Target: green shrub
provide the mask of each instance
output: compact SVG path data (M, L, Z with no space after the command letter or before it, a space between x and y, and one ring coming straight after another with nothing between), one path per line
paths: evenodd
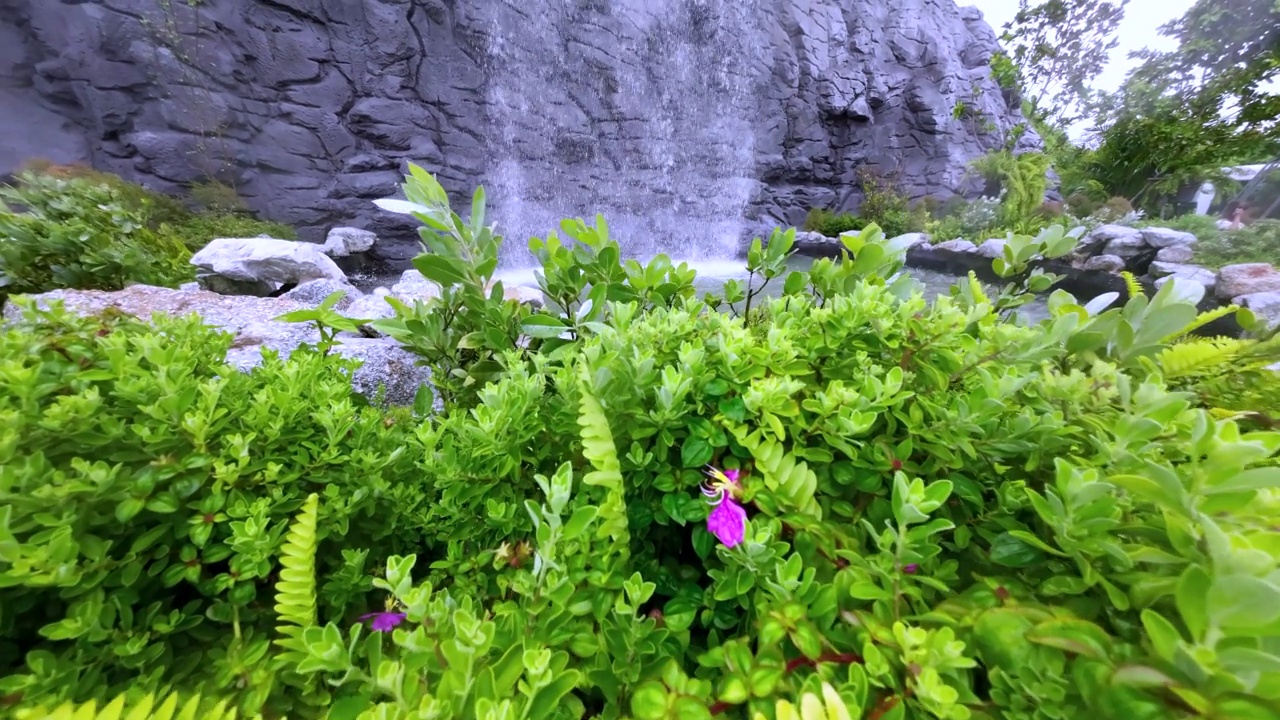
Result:
M200 210L211 213L220 214L248 214L248 208L236 190L229 185L215 180L192 183L189 191L191 199Z
M812 232L817 232L829 237L837 237L843 233L858 230L865 226L865 222L857 215L846 213L837 213L825 209L815 208L810 210L806 218L803 229Z
M265 235L278 239L291 240L296 239L296 233L292 227L279 223L260 220L248 215L239 214L204 212L190 215L176 224L163 226L158 232L170 236L194 252L202 248L210 241L217 238L249 238Z
M146 216L140 211L128 209L126 201L112 187L78 179L65 180L26 174L15 186L0 188L0 299L9 294L42 292L58 288L117 290L131 283L175 286L192 278L194 273L188 262L190 255L185 247L149 229Z
M1042 153L1024 153L1016 156L1008 149L987 154L973 162L973 167L988 183L1001 189L1003 199L1001 224L1017 232L1035 232L1047 225L1049 220L1041 212L1048 184L1047 175L1050 159Z
M107 187L115 191L124 207L146 218L148 227L153 230L158 229L161 224L182 222L191 214L178 198L152 191L138 184L129 182L115 174L96 170L83 165L61 165L38 159L25 163L19 181L27 173L37 176L67 180L81 180L94 185Z
M1195 255L1193 262L1213 268L1231 264L1258 262L1280 264L1280 220L1260 220L1236 230L1218 231L1203 237L1197 234L1199 240L1194 247Z
M316 603L326 617L343 617L353 597L362 602L370 586L362 568L378 568L388 554L416 549L413 517L422 495L409 446L413 423L371 408L350 391L350 360L299 350L286 363L271 355L252 374L238 373L222 362L232 339L189 320L167 320L152 326L118 316L82 318L52 312L27 314L25 321L0 332L0 636L0 696L88 699L123 689L139 677L156 676L186 688L222 694L239 684L255 706L280 691L267 668L253 665L268 649L275 620L270 594L285 523L314 491L323 499L318 531L334 548L316 563L326 580Z
M1012 236L992 268L1010 284L990 297L972 275L931 303L901 271L905 249L873 226L840 237L843 254L788 273L784 264L795 235L777 232L747 252L751 275L783 280L783 294L739 313L716 311L743 286L696 300L687 273L660 256L645 266L623 262L603 220L565 222L572 247L553 235L533 240L548 308L534 311L488 290L501 240L485 223L482 193L469 222L451 212L440 184L414 166L403 200L382 204L419 218L429 251L415 265L443 286L440 298L397 308L391 328L455 388L445 411L407 432L341 400L338 363L307 352L271 371L276 380L219 416L213 388L173 392L180 375L220 384L254 384L186 361L166 375L168 345L152 339L131 355L88 325L41 361L67 368L73 392L30 397L40 386L14 357L6 374L25 389L5 412L40 418L0 446L14 455L32 436L77 437L88 427L120 428L130 450L94 454L152 475L191 463L206 484L249 462L270 481L228 483L270 506L283 496L295 520L266 523L278 541L239 544L232 529L215 548L251 547L279 559L274 603L260 601L238 635L195 636L166 668L201 664L178 684L166 672L136 679L114 709L173 691L225 697L243 711L295 717L588 718L806 717L909 718L1273 719L1280 686L1280 552L1276 548L1279 435L1231 407L1207 407L1212 379L1276 361L1270 341L1241 340L1226 348L1181 338L1214 315L1197 315L1198 293L1174 280L1149 299L1129 276L1129 298L1103 297L1082 306L1064 291L1049 297L1049 318L1031 326L1004 317L1056 280L1028 263L1071 253L1078 231ZM138 533L180 525L149 504L117 542L112 506L92 512L92 539L61 540L100 491L88 459L22 493L47 503L38 514L21 513L23 567L76 553L107 578ZM38 649L14 675L30 679L21 708L35 718L60 700L108 699L124 683L62 682ZM140 355L162 389L98 388L103 368L77 360L82 347L124 366ZM75 605L61 629L146 615L126 585L106 606ZM383 528L353 521L345 538L339 520L364 486L386 508ZM337 554L395 551L367 593ZM0 560L12 555L10 502L0 506ZM42 585L0 582L0 612L8 612L10 592L48 592ZM368 475L389 457L415 461L415 472ZM155 466L151 435L184 441ZM263 425L311 437L262 442ZM353 444L367 453L364 465L342 461ZM119 419L138 417L147 431L129 434ZM212 460L198 441L230 449ZM336 582L347 604L324 601ZM212 601L190 594L157 602ZM32 638L14 648L66 641ZM199 506L182 527L200 527ZM472 354L443 353L449 341ZM361 603L374 616L353 621Z

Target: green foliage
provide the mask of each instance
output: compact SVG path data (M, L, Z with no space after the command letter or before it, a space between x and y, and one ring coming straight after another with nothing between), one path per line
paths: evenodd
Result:
M1261 132L1240 130L1213 114L1204 114L1193 108L1165 99L1143 100L1139 89L1127 88L1100 133L1098 147L1088 155L1086 172L1110 194L1129 198L1138 205L1157 211L1165 199L1187 186L1208 180L1229 188L1233 183L1221 173L1223 167L1268 159L1276 147Z
M202 212L188 214L185 218L163 225L158 232L174 238L192 251L197 251L216 238L249 238L265 235L277 239L296 240L296 231L289 226L279 223L261 220L249 215L225 213Z
M860 230L866 223L859 216L848 213L837 213L823 208L812 208L807 215L803 227L805 231L817 232L829 237L837 237L843 233Z
M1018 66L1008 54L1002 51L992 54L991 65L993 77L1001 88L1007 90L1020 90L1022 86L1021 72Z
M1280 76L1280 7L1271 0L1197 0L1184 15L1160 28L1162 34L1177 41L1176 49L1166 52L1144 52L1146 62L1132 73L1135 79L1153 86L1179 104L1196 108L1197 112L1208 117L1226 117L1233 127L1244 132L1261 131L1273 138L1280 137L1280 128L1275 121L1280 115L1280 93L1276 93L1274 80Z
M1047 174L1050 159L1042 153L1025 153L1018 155L1007 149L987 154L973 162L973 168L989 182L997 185L1003 192L1002 214L1001 219L1003 226L1020 233L1037 231L1047 223L1041 211L1048 183Z
M412 459L405 451L412 429L362 402L350 388L351 361L299 349L286 363L271 355L251 374L237 372L222 362L232 337L203 328L193 319L164 321L153 327L121 316L78 318L57 311L28 313L25 320L0 332L0 638L0 694L40 702L103 700L130 687L155 693L172 684L225 697L234 686L243 707L256 707L281 689L274 682L269 645L278 622L269 600L286 524L312 492L324 497L316 533L350 545L316 560L323 587L316 602L331 617L341 617L353 599L363 600L369 583L359 570L366 556L378 565L388 553L415 546L412 518L422 497Z
M859 185L863 192L863 199L858 208L857 214L839 213L817 208L810 210L803 229L836 238L844 233L858 231L874 223L892 238L906 233L924 231L929 220L929 212L923 203L913 205L890 178L883 177L868 168L861 168L858 173Z
M146 215L130 206L130 202L112 187L80 179L62 179L25 173L15 186L0 187L0 301L8 294L36 293L59 288L118 290L130 283L175 286L194 277L194 269L188 264L189 254L184 247L149 229Z
M858 178L864 197L858 209L858 216L866 224L875 224L889 237L896 237L905 233L923 231L928 220L928 212L921 206L912 207L907 196L902 192L892 178L882 176L865 167L859 169Z
M1194 247L1195 254L1194 262L1212 268L1241 263L1280 263L1280 220L1261 220L1235 230L1215 231L1202 236L1198 234L1199 241Z
M1064 291L1049 296L1049 318L1033 326L1003 317L1054 282L1030 263L1071 253L1080 231L1053 226L1034 236L1012 234L993 267L1009 284L992 298L973 277L931 302L902 271L905 247L874 226L841 235L841 255L788 274L789 232L753 244L747 262L761 279L783 278L784 293L737 314L714 310L734 293L698 300L669 263L627 272L602 221L565 223L576 244L535 239L550 310L517 309L486 288L497 243L475 206L469 224L453 213L434 179L415 168L403 203L430 228L418 267L455 296L395 326L411 347L442 347L453 316L514 318L510 345L456 358L457 377L474 379L439 415L413 422L350 402L346 361L305 350L244 376L218 362L229 339L169 320L154 331L133 322L41 315L5 332L0 457L0 629L4 693L23 707L182 690L220 696L244 713L331 718L909 718L1271 719L1280 715L1280 548L1277 544L1280 436L1260 417L1215 402L1240 389L1211 384L1278 359L1280 351L1267 337L1202 348L1185 339L1203 289L1174 280L1148 298L1131 278L1130 297L1105 296L1082 305ZM706 466L740 471L731 500L746 512L742 542L728 548L707 530ZM232 588L275 589L275 604L205 583L235 569ZM357 613L384 606L395 629L369 631ZM118 651L145 626L144 660ZM244 520L230 518L236 496L250 509Z
M1057 127L1067 127L1087 113L1093 92L1092 84L1102 71L1110 53L1117 45L1116 33L1123 18L1127 0L1020 0L1015 18L1006 25L1002 40L1012 56L992 59L993 72L1001 83L1016 81L1024 88L1029 109L1028 117L1040 118Z
M140 185L126 181L118 175L93 169L82 165L59 165L46 160L36 159L24 164L19 180L27 173L40 177L67 180L81 180L93 185L107 187L114 191L127 209L144 215L148 220L148 226L154 230L164 223L175 223L184 220L190 213L180 200L171 196L149 190Z
M274 318L275 321L286 322L303 323L307 322L314 323L320 338L316 346L318 352L327 353L336 344L341 344L335 337L340 332L360 332L362 327L372 322L367 319L350 318L334 310L334 306L347 294L340 290L325 297L317 307L293 311Z
M235 189L229 185L215 180L192 183L189 191L191 199L197 207L206 212L218 214L244 214L248 212L248 208Z
M131 701L124 695L118 695L98 709L95 700L84 704L66 703L50 709L39 707L24 709L18 712L17 720L121 720L223 720L236 720L238 714L234 708L228 708L226 701L214 703L195 696L185 698L177 694L162 696L147 694Z

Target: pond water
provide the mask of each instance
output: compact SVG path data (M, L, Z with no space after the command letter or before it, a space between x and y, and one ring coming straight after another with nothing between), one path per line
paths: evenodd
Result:
M719 291L726 280L746 278L745 260L672 260L676 264L685 262L698 273L695 285L699 293ZM927 299L932 300L939 295L947 295L958 278L952 275L919 268L908 268L907 272L924 285L924 293ZM534 268L498 270L494 278L508 285L538 286ZM399 276L363 276L354 273L350 279L356 287L366 291L378 286L390 287L398 281ZM1019 317L1025 322L1033 323L1048 317L1048 309L1044 298L1039 298L1019 310ZM794 270L808 270L815 258L796 254L788 260L788 266ZM765 296L777 296L781 294L783 282L781 278L773 281L765 290ZM997 292L989 284L985 284L990 292ZM758 286L761 281L757 279L754 284Z

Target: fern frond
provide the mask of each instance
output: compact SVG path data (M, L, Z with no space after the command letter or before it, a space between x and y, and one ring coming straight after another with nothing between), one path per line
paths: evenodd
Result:
M1194 321L1184 328L1179 330L1163 339L1162 342L1170 342L1180 337L1182 337L1207 324L1237 311L1238 307L1233 305L1229 305L1200 313Z
M1161 351L1156 357L1156 363L1166 380L1174 379L1211 372L1218 368L1229 370L1223 366L1233 363L1247 344L1243 341L1227 338L1216 338L1177 343Z
M761 431L748 432L745 427L738 426L730 429L740 444L751 452L757 470L768 488L777 492L780 498L787 501L792 508L821 519L821 510L816 501L817 478L804 461L797 461L778 440L765 437Z
M599 506L599 517L601 521L599 536L613 538L616 550L629 557L629 535L623 481L615 445L605 412L593 391L590 372L585 362L579 365L578 385L582 396L578 419L584 455L595 469L584 476L583 481L586 485L598 486L605 489L605 497Z
M276 588L275 608L278 618L276 630L279 636L274 643L288 651L281 657L286 661L300 659L305 650L302 640L303 631L317 624L315 565L317 546L316 532L318 509L318 495L313 493L309 496L292 524L282 547L281 568Z
M224 700L216 703L205 701L198 695L189 696L184 700L175 693L163 698L158 702L154 694L148 694L133 702L127 702L123 693L98 709L96 700L78 704L68 702L49 710L43 707L19 710L15 714L16 720L235 720L238 712Z
M1128 295L1130 298L1145 295L1143 288L1134 275L1128 271L1122 271L1121 275L1126 285Z

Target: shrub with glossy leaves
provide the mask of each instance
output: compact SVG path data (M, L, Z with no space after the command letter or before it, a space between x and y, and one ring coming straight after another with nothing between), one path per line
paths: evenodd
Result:
M352 394L349 361L299 349L285 362L269 356L254 373L240 373L222 362L232 337L201 327L195 319L163 321L154 326L112 315L84 319L53 311L32 313L0 333L0 659L0 697L85 700L129 687L147 677L220 695L239 685L251 706L278 692L264 659L275 621L270 592L286 522L312 491L324 499L318 527L334 546L317 564L325 578L317 603L331 617L341 616L352 597L362 599L370 587L362 568L379 566L389 552L413 550L419 497L413 456L404 447L411 431L407 417L383 414Z
M132 208L123 195L112 187L87 180L25 175L16 186L0 188L0 299L9 294L36 293L58 288L117 290L130 283L175 286L194 277L194 270L188 263L190 253L181 244L149 229L146 212Z
M417 173L411 209L441 234L439 260L419 260L445 287L441 297L399 312L397 332L411 347L439 347L448 307L518 321L511 346L477 337L484 354L449 359L470 383L445 409L394 440L418 465L400 492L422 492L415 518L398 517L392 537L402 539L368 593L346 584L349 605L312 601L346 572L327 561L356 541L323 531L347 496L321 492L300 476L289 534L277 552L274 647L252 666L277 687L265 709L293 717L430 718L930 718L1271 719L1280 699L1280 551L1276 544L1280 436L1232 407L1207 407L1191 368L1204 349L1178 342L1206 318L1195 311L1204 288L1173 281L1148 298L1138 286L1082 304L1062 291L1049 296L1049 319L1027 326L1007 317L1053 279L1032 263L1071 252L1076 235L1056 228L1010 239L995 268L1009 284L994 298L972 276L932 303L901 270L905 248L873 228L841 236L841 256L817 261L808 272L784 272L787 235L752 247L752 273L783 279L783 293L739 315L718 310L731 291L696 300L675 281L656 283L609 267L602 223L568 225L590 240L581 252L539 240L548 309L517 311L483 288L491 254L469 244L485 232L453 215ZM207 695L216 685L246 711L260 708L265 698L209 671L184 683ZM744 509L728 545L708 530L709 492ZM85 700L101 687L36 685L51 699ZM1244 340L1251 367L1276 351L1265 342ZM265 453L287 473L300 465L274 448ZM138 689L160 695L156 679L139 679ZM707 465L726 471L705 487Z

